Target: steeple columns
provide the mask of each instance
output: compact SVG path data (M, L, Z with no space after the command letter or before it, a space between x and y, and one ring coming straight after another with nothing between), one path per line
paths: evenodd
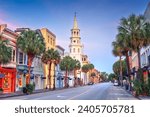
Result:
M72 29L71 31L72 35L71 33L72 37L80 37L80 30L78 29Z

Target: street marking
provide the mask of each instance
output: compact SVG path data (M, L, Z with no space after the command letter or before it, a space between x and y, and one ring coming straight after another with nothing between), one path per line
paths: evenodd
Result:
M58 97L62 98L60 97L67 97L65 96L58 95L57 97L60 98Z
M90 91L92 89L88 89L88 90L80 94L67 99L67 100L71 100L72 99L80 96Z

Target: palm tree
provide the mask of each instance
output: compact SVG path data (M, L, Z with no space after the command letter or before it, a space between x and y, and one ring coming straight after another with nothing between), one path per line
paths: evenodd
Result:
M121 87L123 83L122 79L123 81L122 70L122 59L121 61L123 54L123 49L120 43L116 41L114 41L113 43L112 41L113 50L112 51L113 55L117 57L118 56L119 56L120 70L120 77L119 78L121 79L119 79L121 83Z
M74 62L73 58L72 58L69 56L65 56L60 63L60 68L61 70L65 70L65 78L64 79L65 83L65 87L66 89L69 85L67 81L68 76L68 72L73 70L74 66Z
M55 66L56 65L60 62L60 56L58 51L53 49L50 49L46 51L42 56L42 62L46 64L49 64L49 76L48 74L49 80L49 89L51 89L51 72L52 62ZM54 84L53 89L55 89L55 77L54 80Z
M84 84L88 83L87 82L87 74L90 68L89 69L89 64L86 64L82 66L82 70L85 74L85 75L84 82L85 80Z
M120 75L120 60L118 61L117 61L114 63L112 68L113 68L114 73L118 76ZM122 65L122 75L126 75L127 73L127 68L126 61L125 60L121 60Z
M81 67L80 61L78 60L74 60L74 64L73 62L74 66L74 87L76 84L77 75L76 71L80 69Z
M129 55L129 51L130 53L132 51L131 46L132 48L131 43L130 39L129 41L129 36L124 33L125 32L120 32L117 36L117 40L116 40L120 47L121 47L122 55L125 55L126 59L127 66L128 70L127 68L128 72L129 80L130 82L131 69L130 71L131 67L130 69Z
M35 32L35 31L30 30L28 31L23 31L20 35L17 40L17 47L20 48L23 52L27 54L28 58L28 67L29 77L27 77L26 82L28 85L30 82L30 71L31 67L34 57L39 56L43 53L44 53L45 49L45 44L43 39L41 35L40 37L40 34Z
M101 76L100 76L103 81L107 81L108 75L109 74L105 72L101 72Z
M90 75L89 79L91 77L91 73L94 68L94 65L93 64L89 64L89 77Z
M12 48L7 46L8 42L7 40L2 40L0 36L0 66L1 68L1 64L6 64L10 62L11 61L12 49Z
M131 15L127 18L122 18L120 24L119 28L118 26L119 33L125 34L127 38L128 42L130 42L130 47L133 51L137 52L138 56L138 64L139 68L141 68L140 53L141 48L144 47L148 46L150 43L150 36L149 32L150 26L147 22L146 24L144 18L142 15L137 16L133 14Z

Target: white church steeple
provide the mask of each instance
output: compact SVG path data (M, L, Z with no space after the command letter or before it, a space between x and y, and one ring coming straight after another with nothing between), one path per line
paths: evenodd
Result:
M78 29L78 26L76 17L76 13L75 12L74 21L73 29Z
M71 30L70 45L69 46L70 52L69 52L71 57L80 61L82 65L82 57L83 51L83 47L81 43L80 32L80 28L79 30L78 25L76 17L76 13L75 13L73 25L73 28Z

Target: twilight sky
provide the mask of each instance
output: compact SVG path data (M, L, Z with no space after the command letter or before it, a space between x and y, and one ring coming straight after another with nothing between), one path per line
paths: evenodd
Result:
M32 29L38 29L43 27L47 28L55 34L57 38L56 43L60 45L65 48L66 52L69 51L68 44L69 46L71 33L70 30L73 26L73 22L74 12L77 12L77 17L78 25L81 31L81 40L84 45L84 54L88 55L90 60L95 66L98 70L103 71L110 73L112 72L112 64L118 59L112 56L112 48L111 43L115 38L116 33L117 35L117 27L119 23L120 18L128 16L133 13L137 15L143 14L148 4L149 0L0 0L0 24L7 23L9 28L14 29L18 27L28 27Z

